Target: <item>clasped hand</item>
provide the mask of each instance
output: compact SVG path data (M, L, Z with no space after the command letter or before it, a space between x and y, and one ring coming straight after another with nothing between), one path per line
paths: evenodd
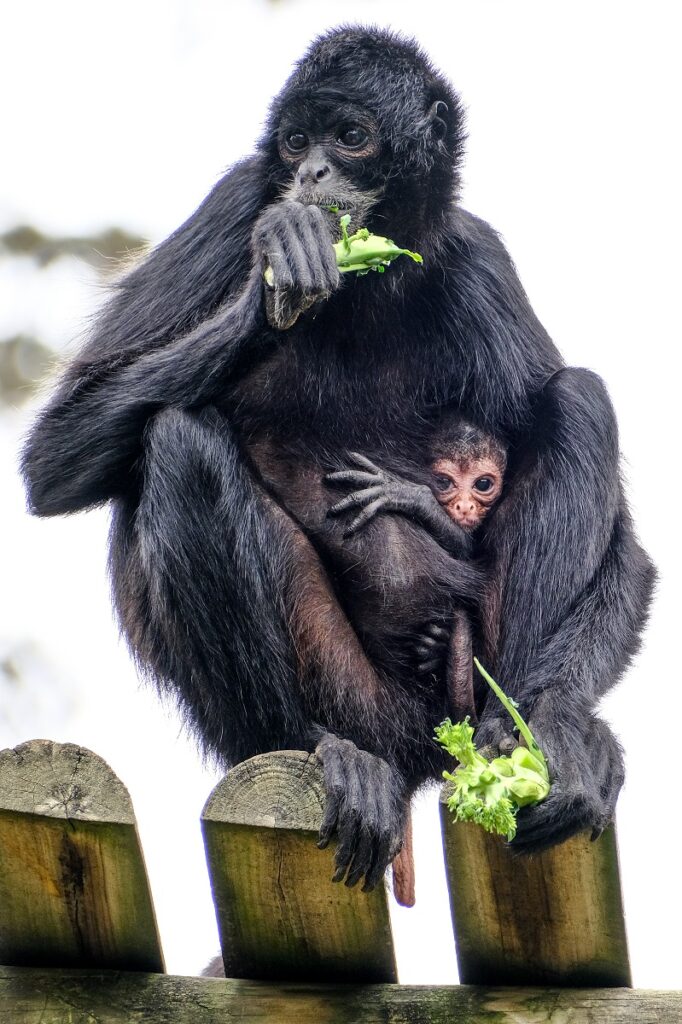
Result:
M339 286L340 276L334 251L333 216L320 207L287 200L266 209L256 223L253 234L253 247L256 259L262 261L263 269L270 267L272 272L272 285L265 284L266 315L271 326L279 330L284 330L292 326L303 312L317 301L328 298Z

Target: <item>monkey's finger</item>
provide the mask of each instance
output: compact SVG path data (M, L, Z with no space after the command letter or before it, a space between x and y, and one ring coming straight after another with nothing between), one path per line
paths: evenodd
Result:
M442 626L436 623L431 623L426 627L425 632L437 640L447 640L449 637L449 631Z
M378 497L367 506L349 525L344 532L343 537L349 537L372 520L377 513L387 504L387 499L383 497Z
M426 653L442 646L441 640L426 634L422 634L417 637L419 645L417 648L418 653L423 651Z
M377 475L381 475L383 471L368 458L362 454L354 451L349 451L348 454L350 460L361 466L365 469Z
M317 845L319 849L323 849L327 847L332 836L337 826L341 800L340 794L334 793L328 790L326 796L323 818L318 835Z
M418 674L425 674L437 671L440 665L440 659L430 659L432 660L418 662L417 668Z
M313 256L316 274L316 287L322 292L330 292L337 288L340 280L340 275L326 215L322 210L314 206L305 206L301 211L300 229L308 247L308 252Z
M281 240L274 234L268 237L263 255L265 264L271 268L273 276L273 286L276 291L294 288L294 280L290 269L288 255Z
M375 791L372 785L365 788L365 804L362 824L359 830L357 846L345 881L345 886L352 887L367 873L372 863L374 846L376 839L376 831L379 813Z
M318 836L318 846L321 850L327 846L336 827L346 786L343 760L337 747L331 744L325 746L324 756L322 760L324 772L325 796L325 803L323 817Z
M358 776L356 772L352 771L347 774L346 792L337 825L338 843L334 856L335 872L332 878L332 882L339 882L343 880L355 855L361 835L361 822L362 818L360 809L362 797Z
M375 846L372 861L366 873L365 881L362 887L362 892L371 892L382 879L389 864L401 849L402 845L402 837L395 834L393 828L387 827L381 831L378 841Z
M354 492L330 507L328 511L328 515L333 516L339 515L348 510L354 508L363 508L368 505L382 494L382 488L379 486L373 486L361 491Z
M315 287L315 281L310 259L310 249L306 241L305 237L301 237L302 233L294 218L291 222L279 224L277 233L287 257L289 265L293 271L292 275L296 286L303 292L312 292Z
M349 484L353 486L369 486L378 484L376 475L360 472L356 470L344 470L329 473L324 476L324 482L333 485L342 485Z

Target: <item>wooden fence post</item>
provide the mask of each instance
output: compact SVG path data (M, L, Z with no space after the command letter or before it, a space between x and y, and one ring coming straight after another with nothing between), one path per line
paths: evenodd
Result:
M488 834L472 823L453 823L445 805L447 786L441 796L441 821L461 984L484 985L563 985L581 987L631 987L631 980L621 894L615 829L611 825L595 843L585 832L541 854L530 856L514 855L502 837Z
M259 755L235 767L214 790L204 809L202 823L226 973L233 978L374 982L396 980L396 973L385 885L368 894L331 882L333 871L333 849L319 850L315 842L322 818L324 795L321 767L314 756L298 750Z
M101 758L80 746L36 740L0 752L0 963L7 965L102 967L160 972L164 969L152 903L130 798L123 784Z

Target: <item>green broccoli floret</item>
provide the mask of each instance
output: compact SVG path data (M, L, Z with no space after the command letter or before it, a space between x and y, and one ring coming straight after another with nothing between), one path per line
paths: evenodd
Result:
M527 745L515 748L511 755L496 758L489 762L477 751L473 740L474 730L467 719L455 725L448 719L435 729L436 740L460 763L453 773L443 772L444 778L452 783L453 790L447 801L448 808L458 821L472 821L482 826L486 831L501 834L511 841L516 833L516 813L519 808L546 799L550 789L549 775L546 760L531 732L512 701L507 697L478 661L474 659L476 666L512 717Z
M347 229L351 219L350 214L345 214L339 221L342 235L341 240L333 245L337 264L340 273L355 272L362 276L372 271L383 273L393 260L402 255L408 256L416 262L421 264L423 260L420 254L396 246L394 242L384 237L371 234L367 228L361 228L349 237ZM274 287L274 275L271 267L267 267L264 273L265 281L270 287Z

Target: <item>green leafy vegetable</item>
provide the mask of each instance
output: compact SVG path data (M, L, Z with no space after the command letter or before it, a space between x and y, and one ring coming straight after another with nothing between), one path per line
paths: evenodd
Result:
M423 263L423 259L418 253L396 246L394 242L384 237L371 234L367 228L361 228L352 235L348 236L348 226L352 217L346 213L339 221L342 234L341 240L333 245L337 263L340 273L356 272L360 277L372 271L383 273L393 260L402 255L406 255L419 264ZM274 287L274 275L271 267L267 267L264 274L265 281L270 287Z
M460 763L453 773L443 772L444 777L453 784L453 790L447 801L448 808L458 821L472 821L490 832L503 834L511 841L516 833L516 813L519 808L544 800L550 791L549 773L546 760L531 731L513 703L477 660L473 659L477 668L511 716L527 745L515 747L510 756L499 757L489 761L478 752L473 741L474 730L467 719L455 725L448 719L435 729L436 740Z

